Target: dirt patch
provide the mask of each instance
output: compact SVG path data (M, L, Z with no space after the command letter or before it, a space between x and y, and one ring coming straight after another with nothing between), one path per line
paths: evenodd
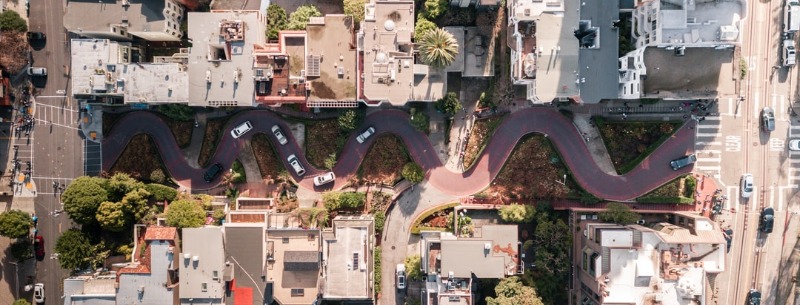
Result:
M363 161L359 170L361 179L365 181L393 185L402 178L401 172L404 165L410 161L410 159L403 143L399 138L391 135L378 137L370 148Z
M179 121L171 120L165 117L164 118L165 122L170 129L177 143L180 148L185 148L189 146L191 142L192 134L194 129L193 122L189 121Z
M485 147L494 131L500 124L505 116L499 116L486 119L476 120L470 132L464 152L462 163L463 168L470 168Z
M680 127L680 123L676 122L609 122L599 117L594 117L593 120L598 127L611 159L618 173L623 174L631 170L656 148L665 141Z
M310 164L317 168L324 168L324 161L332 154L337 154L340 149L344 144L344 139L340 140L340 130L336 119L330 120L314 121L306 124L306 157ZM331 143L333 139L337 139L335 145Z
M205 135L198 158L198 164L203 167L206 167L214 153L223 133L223 128L229 117L225 117L221 118L209 119L206 125Z
M262 133L258 133L252 136L251 143L252 149L262 177L263 179L276 180L280 179L280 172L285 170L283 164L277 156L271 142L269 141L268 136Z
M142 180L149 180L152 172L157 169L161 169L168 176L168 171L164 168L162 160L158 152L157 147L151 138L145 134L140 134L133 137L123 152L109 171L110 176L116 173L126 173L134 178Z
M570 181L563 181L566 170L549 141L541 135L532 135L522 140L517 146L495 179L487 193L492 193L511 200L538 199L551 199L566 198L571 194Z

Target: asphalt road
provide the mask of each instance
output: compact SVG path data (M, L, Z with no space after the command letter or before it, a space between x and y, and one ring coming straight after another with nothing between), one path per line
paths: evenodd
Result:
M486 187L497 174L519 140L527 134L537 132L549 136L577 181L584 189L598 197L611 200L628 200L639 196L673 179L690 171L690 166L674 172L668 162L693 151L694 142L693 121L680 129L637 167L625 175L609 175L602 171L593 160L581 135L567 118L550 108L529 108L510 114L499 127L473 168L465 173L453 173L443 166L427 136L411 127L407 113L396 110L387 110L376 112L367 117L362 127L374 126L377 133L362 144L357 143L354 134L347 142L339 160L333 170L337 177L336 182L322 188L314 186L310 178L323 172L310 166L291 134L286 134L290 142L286 145L279 145L274 137L270 137L283 160L291 154L297 155L307 172L303 178L292 173L302 187L319 191L341 188L347 184L350 176L355 174L372 141L380 134L391 133L402 138L412 158L426 170L426 178L432 186L450 195L465 196L475 193ZM220 176L210 183L203 181L204 169L191 167L185 160L170 130L161 118L149 112L141 111L126 114L103 139L103 170L109 170L132 137L138 134L145 133L152 136L171 175L179 184L195 189L207 189L219 183ZM284 131L288 129L280 117L268 110L255 110L242 113L231 119L226 127L211 163L218 163L228 169L246 142L257 132L269 133L272 125L280 125ZM254 129L235 140L228 134L232 128L248 120L252 123Z
M39 218L38 226L39 232L45 239L45 258L37 264L37 281L45 284L46 298L50 304L62 301L61 283L68 273L60 268L53 249L58 236L72 225L66 214L52 213L62 209L59 198L53 183L68 185L73 178L83 174L82 139L77 131L78 115L78 106L65 97L70 95L69 88L69 78L65 69L70 65L70 55L66 32L63 26L63 2L59 0L30 0L30 31L44 32L48 37L45 42L34 45L32 66L48 68L47 78L33 78L32 83L38 88L34 91L36 100L34 117L36 121L31 143L33 150L33 180L37 187L37 196L35 200L35 210Z

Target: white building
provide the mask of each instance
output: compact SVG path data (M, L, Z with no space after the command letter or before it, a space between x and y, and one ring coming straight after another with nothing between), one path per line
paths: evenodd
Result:
M64 18L64 25L67 30L76 34L86 37L124 41L132 40L133 36L150 41L180 41L184 34L181 30L181 24L186 9L176 0L101 0L99 1L67 1Z

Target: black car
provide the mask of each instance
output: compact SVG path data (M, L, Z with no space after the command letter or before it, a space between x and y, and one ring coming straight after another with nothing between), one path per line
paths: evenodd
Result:
M205 172L204 176L204 180L207 182L211 182L223 169L222 165L219 163L217 163L213 165Z
M30 41L37 40L42 40L46 38L46 36L44 33L40 32L29 32L28 31L27 36Z
M764 208L761 213L761 215L759 225L759 230L760 230L765 233L770 233L773 231L774 219L774 209L772 208Z
M677 170L687 166L696 162L697 160L696 155L692 154L691 155L685 156L681 158L671 161L670 164L673 170Z
M733 232L734 233L732 229L728 228L723 231L724 232L724 236L727 244L727 252L729 252L731 248L733 236Z
M748 305L760 305L761 298L761 294L758 290L754 289L751 289L748 294Z

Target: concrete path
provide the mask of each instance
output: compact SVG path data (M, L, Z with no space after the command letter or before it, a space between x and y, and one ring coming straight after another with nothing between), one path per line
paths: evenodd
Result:
M602 171L609 175L618 175L600 133L599 129L595 126L591 120L591 116L587 114L575 114L573 121L575 126L584 138L590 153L594 161Z

